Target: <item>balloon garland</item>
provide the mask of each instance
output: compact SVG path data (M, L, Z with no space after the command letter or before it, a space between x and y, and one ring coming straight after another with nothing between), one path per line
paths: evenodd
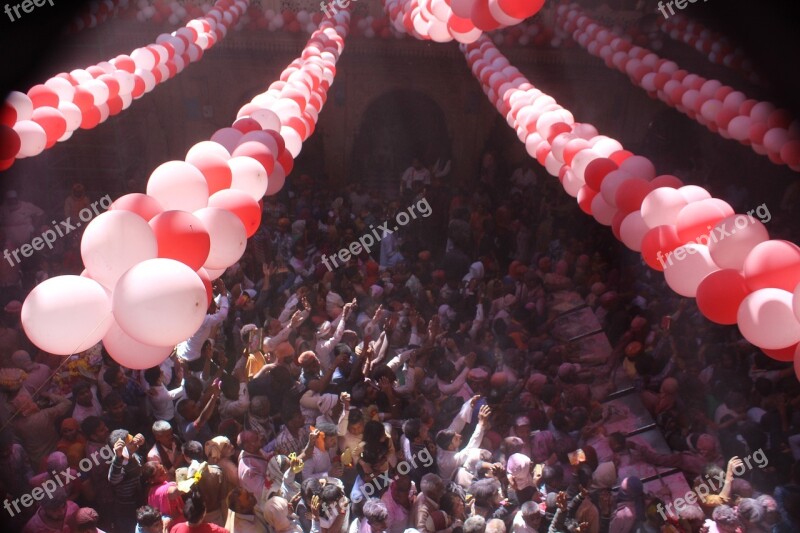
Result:
M107 20L116 16L129 7L129 0L93 0L89 5L85 12L80 15L75 17L67 29L67 33L77 33L86 29L92 29L103 23Z
M449 0L383 0L384 8L398 33L404 31L419 39L437 42L448 42L454 39L462 43L474 42L486 31L491 31L502 27L513 26L534 15L544 6L544 0Z
M77 129L91 129L129 107L133 101L184 70L189 64L200 60L204 52L212 47L227 34L228 28L235 24L248 5L249 0L219 0L206 16L192 21L171 34L161 34L153 44L133 50L130 55L123 55L87 68L59 74L30 89L27 93L12 91L0 108L0 171L7 169L18 159L36 156L57 143L68 140Z
M659 29L673 40L681 42L693 48L707 57L709 61L715 64L727 66L744 74L749 82L758 83L762 81L754 71L752 63L746 58L743 50L739 47L734 47L727 38L706 28L700 23L689 19L683 15L678 14L668 19L659 20Z
M610 226L616 238L632 250L640 252L650 268L664 272L666 283L680 296L696 298L699 309L709 320L722 324L737 324L744 338L775 358L800 360L800 247L788 241L772 240L763 224L748 215L737 215L729 205L698 186L685 186L680 179L669 175L657 176L655 167L649 159L627 152L618 141L600 134L592 124L577 123L572 115L550 96L535 88L484 36L474 43L460 46L474 75L480 82L484 92L525 145L528 153L560 180L565 192L576 199L581 209L603 225Z
M629 76L632 83L644 89L653 98L657 98L727 139L734 139L745 145L750 145L756 153L767 156L773 163L780 165L787 164L793 171L800 171L800 123L785 110L778 109L770 102L748 99L746 95L716 80L709 80L680 69L676 63L663 59L646 49L636 46L587 16L575 5L557 7L559 26L592 55L603 59L608 67L612 67Z
M211 282L242 257L248 238L257 231L262 213L257 201L280 190L303 141L311 135L335 74L349 26L349 12L345 11L321 22L299 57L282 72L280 79L240 109L231 127L219 130L208 140L193 145L183 161L169 161L156 168L148 179L146 194L128 194L116 200L106 212L94 218L85 229L81 242L81 254L86 270L79 276L59 276L46 280L33 289L23 304L21 315L24 331L35 345L53 354L66 355L82 351L102 340L109 354L125 368L144 369L160 364L170 353L173 346L191 336L202 324L212 295Z

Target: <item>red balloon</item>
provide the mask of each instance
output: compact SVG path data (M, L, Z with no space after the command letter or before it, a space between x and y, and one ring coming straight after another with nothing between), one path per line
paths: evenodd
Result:
M783 362L791 362L794 360L796 351L800 344L796 344L794 345L780 349L775 349L773 350L761 348L762 351L768 356L776 360Z
M279 153L278 155L282 154L285 150L285 142L283 138L280 133L273 130L264 130L264 132L270 135L274 138L278 145Z
M143 79L139 76L134 74L134 88L131 94L134 99L141 97L145 93L146 86Z
M56 92L43 84L39 84L31 88L27 93L33 104L34 109L41 107L48 107L57 108L59 103L59 98Z
M109 210L123 210L132 212L138 215L148 222L157 215L163 212L163 208L157 200L151 196L141 193L130 193L119 198L110 205Z
M599 192L603 180L607 174L619 168L618 164L607 158L599 158L590 162L587 166L584 173L586 185Z
M243 223L247 232L248 238L254 235L257 231L260 225L262 215L262 211L257 202L248 194L242 191L233 189L225 189L211 195L209 199L209 207L216 207L225 209L236 215Z
M599 194L598 192L587 185L583 185L578 192L577 198L578 204L581 210L587 214L592 215L591 205L592 201L597 194Z
M525 19L532 16L541 10L544 4L544 0L498 0L498 5L502 12L514 18Z
M650 183L653 190L657 188L667 187L677 189L684 186L683 181L676 177L671 175L660 175L653 179Z
M2 102L0 105L0 125L4 125L9 127L13 127L17 120L17 114L16 109L6 102Z
M209 190L209 194L213 194L218 191L230 188L232 183L232 172L226 160L222 156L212 153L195 153L188 155L186 161L200 170L203 174L207 182Z
M243 133L247 133L253 131L258 131L262 130L260 123L253 119L248 117L244 117L237 120L233 123L232 127L242 132Z
M277 159L283 168L285 172L286 176L288 176L293 168L294 164L294 159L289 151L284 151Z
M0 123L0 161L2 161L15 158L19 152L21 145L21 141L17 132L10 127Z
M779 288L793 293L800 281L800 248L791 242L782 240L770 240L759 244L752 249L745 259L743 270L749 288L754 291L765 288Z
M158 257L172 259L182 262L194 270L201 268L207 259L210 251L210 236L202 221L190 213L176 210L164 212L154 217L149 223L158 241Z
M14 163L16 159L14 157L4 160L0 159L0 171L4 171L11 167Z
M207 306L210 305L213 298L213 288L212 283L210 277L207 272L204 268L199 268L196 272L202 281L206 289L207 297Z
M122 111L124 104L120 96L116 96L113 98L109 98L107 103L109 110L109 115L114 116L118 114Z
M32 120L38 124L44 129L47 136L47 142L46 147L50 148L65 134L67 127L66 119L59 110L51 107L42 107L34 109L32 116Z
M96 106L92 105L89 109L83 112L82 117L82 121L80 127L82 129L91 129L95 127L100 123L101 115L100 111Z
M620 150L615 152L608 157L618 165L619 165L624 161L635 154L626 150Z
M736 269L722 269L714 272L705 277L698 286L696 296L698 308L704 316L714 323L725 325L732 325L737 323L737 314L740 304L751 291L747 286L745 279Z
M641 254L646 263L652 268L659 271L663 271L669 264L669 254L682 244L674 226L663 225L650 229L645 235L641 244Z
M94 104L94 98L92 94L87 90L80 87L75 87L75 93L73 97L73 102L84 114L92 108Z
M472 7L471 16L471 20L477 28L483 31L491 31L500 27L500 23L494 19L488 5L488 0L476 0Z
M103 74L97 78L104 83L108 87L109 91L109 99L116 97L119 93L120 87L119 82L112 75L108 74Z
M617 211L614 215L612 221L612 232L617 240L622 241L620 230L622 223L629 213L626 213L621 211Z
M618 209L627 214L640 209L644 199L652 189L651 183L644 179L635 177L626 181L624 186L618 188L615 199Z

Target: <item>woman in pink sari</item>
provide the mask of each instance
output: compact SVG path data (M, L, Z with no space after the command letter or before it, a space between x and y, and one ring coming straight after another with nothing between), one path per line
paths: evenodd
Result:
M168 480L168 475L161 462L149 461L142 468L142 479L148 489L148 505L160 511L163 518L168 519L167 528L185 521L183 513L184 503L176 483Z

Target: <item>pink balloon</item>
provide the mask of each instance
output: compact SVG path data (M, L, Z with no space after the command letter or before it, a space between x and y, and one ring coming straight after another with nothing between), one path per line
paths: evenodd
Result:
M186 158L187 161L194 156L205 154L214 154L226 160L230 158L230 152L225 147L218 143L210 141L203 141L192 146L187 153Z
M244 133L234 128L223 128L216 131L212 136L210 140L221 145L230 153L232 153Z
M89 278L69 275L50 278L36 286L26 298L21 311L21 320L26 336L39 348L47 352L58 355L69 355L85 351L99 342L109 329L113 321L108 291L97 282Z
M647 158L642 156L632 156L623 161L620 166L620 171L623 171L635 177L641 178L648 181L652 180L656 175L655 167L651 161Z
M611 226L615 213L616 215L617 210L606 202L601 194L597 194L593 199L591 205L592 216L600 223L606 226Z
M780 349L800 342L800 324L792 311L792 293L784 290L773 288L758 289L746 297L740 306L737 315L739 329L745 339L758 347L768 349Z
M158 249L156 238L147 222L141 217L129 211L116 210L103 213L92 220L86 228L81 241L81 256L90 277L112 291L119 278L129 269L140 262L157 257Z
M182 263L170 259L156 258L138 264L126 272L120 279L114 291L112 302L113 313L121 330L135 340L151 346L168 346L177 344L188 338L196 332L202 324L207 310L207 299L206 290L200 277L190 268Z
M217 279L223 275L227 269L227 268L218 269L202 268L207 274L210 280L212 281Z
M706 199L710 199L711 195L704 189L698 186L690 185L680 187L679 191L689 203L691 203Z
M676 189L661 187L650 192L643 200L641 209L642 217L649 227L652 228L662 225L675 225L677 221L678 215L682 209L688 205L686 198Z
M605 202L611 206L616 208L616 195L618 190L626 181L633 179L632 175L621 170L613 171L606 175L601 185L600 192Z
M708 251L708 247L700 244L689 243L674 250L667 258L664 270L665 280L671 289L682 296L689 297L695 297L699 285L706 276L719 269L712 259Z
M786 291L794 291L800 280L800 247L790 242L782 240L770 240L756 245L747 256L744 262L743 270L748 286L752 290L756 290L768 288L777 288Z
M194 212L195 216L201 220L207 229L211 240L211 247L209 255L203 267L209 269L215 269L226 268L232 265L240 259L244 253L247 242L246 230L244 225L238 217L229 211L219 208L208 207Z
M711 237L711 228L723 219L731 214L732 208L725 209L725 206L720 205L718 200L714 199L707 199L692 203L686 206L679 212L676 223L678 234L682 242L696 241L707 244Z
M256 201L260 200L264 195L268 188L268 179L267 172L262 164L254 158L243 156L241 157L233 157L227 162L232 174L231 188L245 192L249 195Z
M620 233L621 241L630 249L637 252L641 251L641 247L644 237L650 229L644 221L640 211L633 211L624 218L620 227Z
M171 161L161 165L155 169L148 180L146 193L158 200L165 210L193 211L207 206L209 194L209 188L205 177L199 169L184 161Z
M136 370L143 370L160 365L171 353L173 346L160 347L147 345L136 340L128 335L114 322L102 340L104 347L111 357L123 367Z
M742 214L737 214L725 218L715 225L710 233L709 250L716 264L723 268L729 269L742 270L747 256L757 245L768 240L769 236L767 229L760 221Z
M47 134L43 127L37 123L31 120L20 120L12 127L19 137L21 144L17 157L20 158L37 156L45 150L47 143Z
M119 198L111 204L108 211L117 210L128 211L137 214L147 222L164 210L156 199L145 194L139 193L130 193Z
M286 177L286 173L282 165L276 161L273 173L269 176L267 189L264 196L271 196L277 194L284 186Z
M793 309L796 317L800 322L800 284L794 289L793 305Z
M218 154L210 152L192 151L186 157L186 162L191 164L201 171L206 180L208 187L209 195L224 189L230 188L232 179L231 170L227 163L229 156L224 157Z

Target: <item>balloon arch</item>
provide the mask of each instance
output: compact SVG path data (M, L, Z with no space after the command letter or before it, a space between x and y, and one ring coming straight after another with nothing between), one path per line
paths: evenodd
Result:
M331 86L349 29L350 13L346 9L321 20L303 50L274 83L240 109L233 124L192 147L183 161L165 162L151 173L145 194L126 194L87 226L80 245L85 268L83 275L53 277L34 288L23 305L22 321L26 334L39 348L62 356L86 350L101 340L112 357L128 368L150 368L166 358L174 345L191 336L203 321L211 296L211 282L242 257L248 239L260 227L260 198L280 191L305 140L312 135ZM441 42L458 40L468 64L488 98L515 131L528 152L553 175L584 212L611 229L616 237L654 269L663 272L668 286L680 296L696 298L700 311L713 323L737 325L744 338L778 360L792 361L800 377L800 247L791 242L770 239L765 226L751 216L740 214L702 188L686 184L672 175L659 175L649 158L635 155L590 124L581 123L550 96L535 88L500 52L483 32L519 23L542 8L542 0L384 0L384 9L395 28L417 38ZM220 0L208 13L146 47L89 68L58 76L24 94L15 92L0 111L0 167L18 157L33 156L55 143L67 140L76 127L92 127L181 70L221 39L248 7L248 0ZM610 32L571 5L557 8L561 26L584 48L630 76L633 82L723 135L745 139L737 130L747 129L747 139L758 152L757 139L773 161L795 167L800 124L770 104L755 102L713 80L704 80Z

